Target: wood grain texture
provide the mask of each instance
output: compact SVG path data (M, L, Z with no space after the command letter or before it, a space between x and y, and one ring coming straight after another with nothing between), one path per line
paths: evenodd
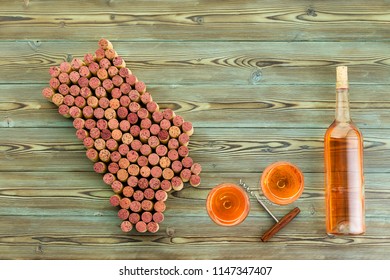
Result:
M350 65L350 72L351 82L365 84L389 84L390 64L388 53L383 51L390 48L390 42L324 42L320 43L304 42L232 42L227 49L226 42L132 42L113 41L116 50L127 62L128 66L140 80L144 81L148 84L162 84L166 85L189 84L239 85L258 84L328 84L334 85L335 67L342 64ZM96 42L72 41L59 42L30 40L17 42L0 41L0 47L2 51L2 70L4 74L0 76L0 83L48 83L49 77L48 70L50 66L57 65L64 61L70 61L73 57L82 58L85 53L94 52L98 47Z
M27 5L22 2L7 4L0 14L2 32L0 38L5 39L12 37L19 39L35 38L95 40L101 36L121 39L130 28L135 36L126 36L126 40L242 40L265 41L319 41L336 40L389 41L388 27L390 11L387 2L376 0L368 2L360 0L352 5L345 3L338 3L330 0L318 2L292 1L276 3L272 1L223 1L179 1L164 1L164 5L157 1L139 1L135 4L127 1L94 1L70 1L60 4L54 1L32 1ZM86 32L77 32L81 27ZM29 28L29 33L24 29ZM358 36L355 30L359 30Z
M212 84L208 85L160 85L150 84L148 89L162 109L171 108L186 119L196 120L195 127L244 127L273 128L277 127L290 128L315 128L326 129L334 117L335 96L334 85L229 85L216 86ZM37 96L46 85L38 84L19 84L15 85L1 84L0 89L2 96L0 103L0 127L6 128L35 127L72 127L72 122L58 114L56 106ZM390 85L376 85L352 84L350 93L352 118L362 128L390 128L390 123L386 122L390 115ZM32 96L31 91L35 92Z
M0 0L0 259L390 259L390 210L387 206L390 196L388 159L390 155L390 31L390 2L381 0L330 1L275 1L271 0L245 1L190 0L140 1L75 1L10 1ZM96 50L98 40L103 37L108 38L136 76L146 84L155 101L163 108L170 108L194 124L195 132L190 141L190 155L203 166L201 186L194 188L187 186L181 191L169 193L165 219L158 234L122 233L115 209L109 203L108 199L112 193L99 174L95 174L70 120L59 115L55 106L42 98L41 91L49 83L49 67ZM352 117L364 134L367 233L363 236L330 238L325 235L325 217L323 161L323 134L334 118L335 67L342 64L349 65ZM218 226L208 217L205 206L206 198L211 188L223 182L238 183L241 178L258 192L259 179L266 166L277 160L287 160L297 164L305 175L305 190L298 200L287 206L275 206L258 193L274 214L280 218L297 206L302 210L298 217L267 243L260 243L260 236L275 223L252 197L249 217L239 226L228 228Z

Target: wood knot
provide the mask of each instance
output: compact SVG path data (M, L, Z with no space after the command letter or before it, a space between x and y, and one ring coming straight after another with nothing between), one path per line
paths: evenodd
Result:
M175 229L170 227L167 227L166 229L166 233L169 237L173 237L175 234Z
M259 69L256 70L251 73L250 80L251 84L258 84L262 79L262 75L263 77L262 71Z
M317 15L317 14L314 8L308 8L306 12L307 15L309 16L316 17Z
M38 254L43 254L44 252L42 244L38 244L36 248L35 247L35 252Z

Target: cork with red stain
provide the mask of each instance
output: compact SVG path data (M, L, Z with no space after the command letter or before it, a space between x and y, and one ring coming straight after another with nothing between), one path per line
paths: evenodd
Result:
M141 218L139 214L134 212L130 214L129 217L129 222L134 225L141 220Z
M160 184L161 189L167 192L171 191L172 189L172 185L170 180L165 180L165 179L161 181L161 186Z
M111 162L111 164L110 162L108 166L107 169L108 167L108 172L113 173L111 174L116 174L120 168L119 167L118 163L116 162Z
M172 189L176 191L179 191L183 189L184 185L183 180L178 176L176 176L171 179Z
M146 223L147 223L151 222L153 218L153 214L151 212L147 211L146 211L142 213L141 216L141 220ZM142 202L141 205L142 207Z
M135 227L138 232L143 233L147 231L147 226L145 222L144 221L140 221L136 223Z
M143 190L145 200L150 200L150 201L154 199L155 194L155 190L153 188L149 187Z
M131 205L132 201L127 197L125 197L121 199L120 203L120 207L123 209L129 209ZM127 215L127 217L126 220L128 217Z
M152 101L150 103L149 101L146 105L146 109L151 113L155 113L153 112L159 111L159 106L156 102Z
M110 130L114 130L119 128L119 121L117 119L113 118L113 119L108 120L107 125L108 123L108 127ZM121 132L123 132L122 129Z
M143 119L142 119L140 123L140 128L143 129L148 130L149 132L149 138L151 134L150 132L150 129L152 125L152 123L151 119L147 118Z
M147 211L152 211L153 209L153 205L154 205L152 201L150 200L145 199L145 201L144 199L141 203L141 206L142 210ZM144 221L146 222L145 219ZM152 216L151 217L152 219Z
M117 194L113 195L112 195L109 200L110 204L115 207L119 206L120 204L121 197Z
M153 221L152 221L148 223L147 226L147 231L151 232L149 233L154 233L158 232L159 228L159 224Z
M157 223L158 224L162 223L164 220L164 214L162 212L158 212L158 211L154 213L153 216L153 221Z
M131 231L133 228L133 226L131 222L126 220L124 221L122 221L121 226L120 225L122 231L126 233Z
M127 220L129 216L129 214L130 214L128 210L124 208L123 208L119 210L118 213L118 217L122 220ZM122 203L123 198L121 201Z
M134 188L130 186L127 186L123 188L122 192L125 197L131 198L133 196L134 192Z
M142 190L146 190L144 189L148 188L149 184L149 182L147 178L140 178L138 181L138 187Z
M107 70L108 73L111 78L112 78L118 75L119 73L119 72L118 68L114 66L110 66ZM123 81L123 78L122 79Z
M159 178L154 178L156 177L152 178L149 181L149 185L152 190L158 190L160 187L161 182ZM153 195L154 197L154 192Z
M122 182L121 182L117 180L116 179L113 183L112 181L111 187L114 193L122 193L123 191L123 186Z

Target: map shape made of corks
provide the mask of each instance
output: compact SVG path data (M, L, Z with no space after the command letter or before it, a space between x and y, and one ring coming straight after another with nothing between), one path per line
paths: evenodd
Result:
M200 184L201 165L193 162L189 154L188 144L194 129L191 122L186 121L169 108L161 110L148 91L144 82L140 81L126 66L125 61L115 51L111 42L101 38L98 43L99 47L94 54L88 53L81 59L75 58L70 62L63 62L58 66L52 66L49 70L50 77L49 86L42 90L43 96L56 105L60 114L67 118L72 118L77 138L82 141L86 149L86 155L93 163L94 171L103 175L103 181L112 188L113 194L109 200L111 205L118 208L118 216L121 221L120 226L123 232L130 232L134 227L137 232L157 232L160 224L164 219L168 194L171 190L180 191L186 182L195 187Z

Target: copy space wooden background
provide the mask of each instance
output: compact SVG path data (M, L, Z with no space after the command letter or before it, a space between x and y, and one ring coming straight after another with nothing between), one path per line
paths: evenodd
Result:
M325 1L237 1L148 1L144 0L132 1L42 1L10 1L0 0L0 259L390 259L390 109L390 0ZM112 41L117 52L124 57L129 68L146 84L154 99L164 108L170 107L195 125L195 133L191 138L190 155L203 166L202 183L198 188L186 187L183 191L170 193L166 218L157 234L121 233L115 209L107 203L111 191L93 171L81 142L76 139L71 121L59 115L55 107L41 96L41 91L49 82L48 68L96 50L98 40L103 37ZM323 161L323 136L334 115L334 99L335 67L342 64L349 65L352 115L365 137L365 161L367 234L359 237L329 238L325 235ZM301 214L268 243L260 243L260 235L274 222L253 198L249 216L241 225L230 228L217 226L209 218L205 209L205 198L212 187L223 182L237 182L242 177L250 186L257 187L263 169L276 160L288 160L298 165L305 174L305 191L299 200L288 206L268 206L280 218L295 206L301 207Z

